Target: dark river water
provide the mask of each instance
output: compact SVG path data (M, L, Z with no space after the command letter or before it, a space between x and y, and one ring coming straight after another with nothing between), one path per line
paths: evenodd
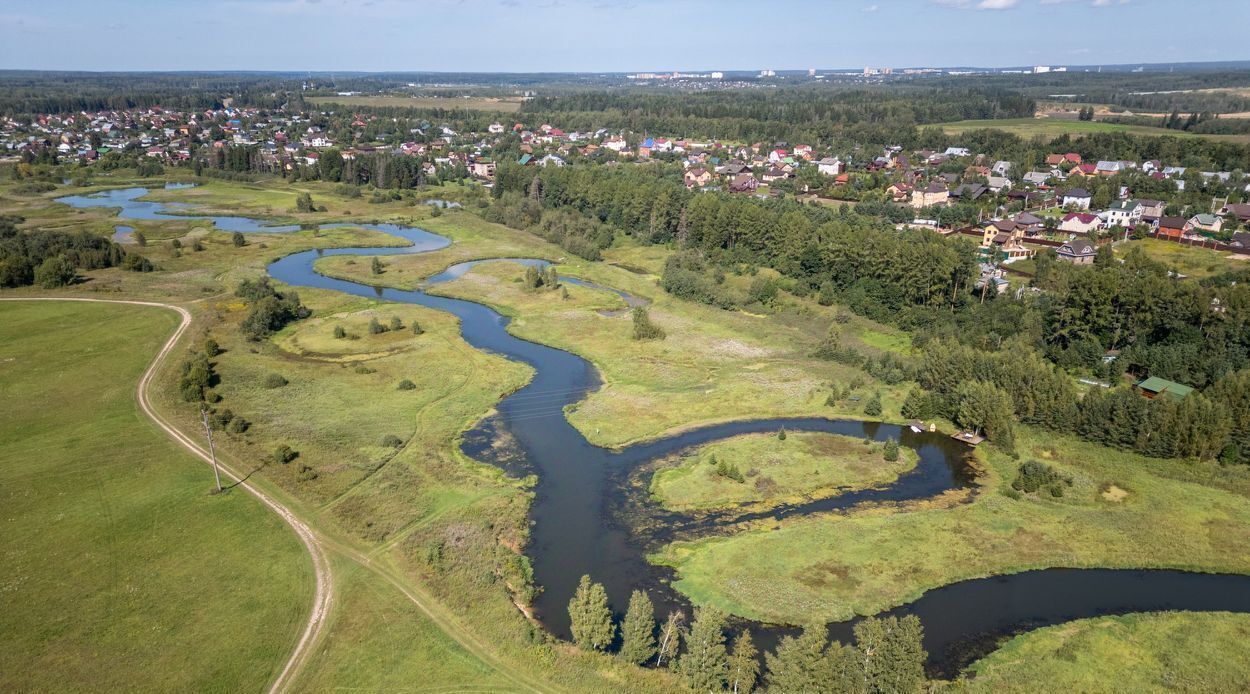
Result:
M661 616L673 609L689 610L689 603L669 586L671 570L647 563L645 555L670 540L722 533L729 522L837 511L863 502L921 500L973 484L965 445L941 434L916 432L891 424L811 418L741 421L700 428L614 451L590 444L565 418L564 407L581 401L601 383L594 366L574 354L521 339L507 332L508 319L482 304L415 291L375 287L320 275L313 269L316 258L333 255L388 255L427 252L448 246L449 239L416 228L390 224L333 224L325 227L362 227L403 238L413 245L401 248L346 248L308 251L286 256L267 267L271 277L293 286L327 289L370 298L417 304L456 315L464 338L470 345L532 366L534 380L498 403L497 413L464 434L462 449L471 457L492 463L491 444L503 429L513 436L515 447L506 466L510 471L538 474L528 552L541 591L534 603L535 615L552 634L569 637L567 604L581 575L588 574L605 586L614 609L623 611L633 588L647 588ZM931 675L949 676L995 647L1004 637L1029 629L1085 617L1155 610L1250 611L1250 577L1157 570L1048 569L960 582L935 589L887 614L915 614L923 621ZM894 438L919 452L919 464L893 483L754 515L692 518L655 509L641 491L627 483L631 471L662 456L738 434L782 429L820 431L878 440ZM254 233L295 231L299 226L272 226L256 219L228 216L190 217L182 207L138 200L147 190L136 188L59 199L72 206L120 208L119 219L205 219L224 230ZM749 624L759 646L766 650L791 629ZM462 276L475 262L456 265L428 279L427 287ZM853 622L830 624L832 636L850 642ZM616 292L633 305L645 303L620 291L571 278L561 280ZM649 520L643 530L625 519L640 512ZM543 268L546 260L514 259Z

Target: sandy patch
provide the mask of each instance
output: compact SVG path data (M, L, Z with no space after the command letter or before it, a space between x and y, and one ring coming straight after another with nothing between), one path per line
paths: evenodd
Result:
M1117 503L1121 502L1129 496L1129 492L1128 491L1113 484L1111 484L1104 490L1101 493L1102 498L1110 502Z

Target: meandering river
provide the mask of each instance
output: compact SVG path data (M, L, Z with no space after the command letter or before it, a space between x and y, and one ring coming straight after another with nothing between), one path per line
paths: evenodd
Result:
M568 637L567 603L583 573L604 584L615 610L623 610L634 587L648 588L661 616L670 609L689 609L688 603L668 585L672 572L645 561L646 552L675 532L687 536L716 531L725 522L835 511L866 502L919 500L972 484L964 445L940 434L918 433L891 424L811 418L741 421L705 427L614 451L592 445L565 418L564 407L579 402L602 384L592 364L574 354L521 339L507 332L508 319L483 304L416 291L376 287L317 274L313 266L318 257L334 255L390 255L428 252L449 246L447 238L404 225L335 223L321 228L355 227L388 233L412 244L401 248L340 248L294 253L268 265L270 276L294 287L312 287L394 302L413 303L454 314L460 319L463 337L470 345L532 366L534 380L498 403L497 413L464 434L462 449L473 458L494 463L490 451L502 429L512 436L518 460L509 464L537 474L530 543L527 548L541 592L534 602L535 615L553 634ZM651 509L669 531L637 533L618 511L628 503L646 505L646 499L630 498L626 477L634 467L677 451L743 433L775 431L779 429L821 431L880 440L894 438L919 452L919 464L887 486L847 493L754 516L698 519ZM1050 569L960 582L933 590L888 614L917 614L923 622L931 674L948 676L995 647L1000 638L1025 630L1085 617L1155 610L1220 610L1250 612L1250 577L1155 570ZM160 220L194 219L210 221L223 231L278 233L301 229L295 225L276 226L244 216L193 216L183 204L142 201L148 189L134 188L58 199L74 207L119 208L119 219ZM456 265L426 280L429 287L461 276L478 261ZM786 629L752 625L760 646L769 649ZM568 277L561 280L618 293L631 307L645 302L617 290ZM832 636L849 642L853 621L829 625ZM544 268L546 260L512 259Z

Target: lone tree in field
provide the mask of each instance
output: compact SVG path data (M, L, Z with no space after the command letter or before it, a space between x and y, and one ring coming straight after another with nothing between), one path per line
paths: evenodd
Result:
M684 613L680 611L675 611L670 613L661 627L656 662L657 667L662 666L666 660L672 661L675 657L678 649L680 635L685 621Z
M635 590L631 596L627 612L622 625L623 642L620 655L625 661L636 664L643 664L655 656L657 649L655 633L656 627L653 603L645 591Z
M298 212L311 212L315 211L314 203L309 193L305 192L298 195L296 201L296 208Z
M371 268L372 274L377 275L383 274L383 265L378 256L373 256L371 263Z
M715 606L705 606L697 610L689 632L684 635L685 651L678 662L678 668L690 688L702 692L719 692L724 689L728 672L728 656L726 650L724 629L727 617Z
M235 247L241 247L246 245L246 239L244 235L240 232L232 232L232 242Z
M743 630L733 642L729 661L728 684L730 691L734 694L751 694L758 680L760 667L757 650L752 640L750 630Z
M569 611L572 635L577 646L585 650L604 650L611 644L616 631L606 593L602 585L597 583L592 583L588 575L583 575L574 596L569 603Z

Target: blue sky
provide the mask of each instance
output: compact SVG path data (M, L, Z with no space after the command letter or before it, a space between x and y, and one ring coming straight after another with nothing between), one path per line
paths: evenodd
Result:
M539 71L734 70L975 65L1079 64L1232 60L1250 59L1245 27L1250 23L1250 0L755 0L225 0L0 0L0 69L182 70Z

